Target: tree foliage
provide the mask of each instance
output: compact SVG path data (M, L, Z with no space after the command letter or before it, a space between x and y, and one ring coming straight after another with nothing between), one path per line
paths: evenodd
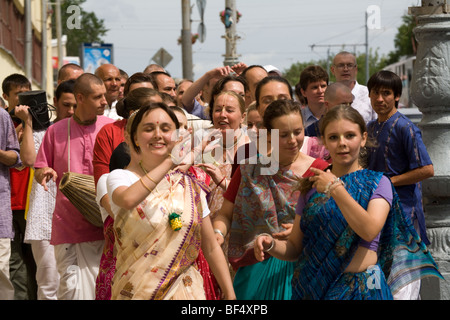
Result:
M395 50L390 52L388 56L388 64L394 63L399 61L402 56L411 56L416 54L417 43L415 39L413 31L417 24L415 17L406 14L402 16L403 23L398 29L397 33L394 39Z
M82 4L87 0L61 0L61 18L62 34L67 36L66 51L67 49L67 56L78 56L80 52L80 45L83 43L102 42L102 39L108 31L104 25L104 20L97 17L94 12L87 12L82 8ZM67 9L72 5L78 6L80 10L80 28L68 28L67 22L73 14L73 12ZM56 36L56 18L54 13L52 16L52 34Z

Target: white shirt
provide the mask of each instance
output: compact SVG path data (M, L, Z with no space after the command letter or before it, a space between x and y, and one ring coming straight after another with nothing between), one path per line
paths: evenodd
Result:
M356 109L362 116L367 124L369 121L377 119L377 114L373 109L370 101L368 87L361 85L356 81L355 85L352 91L354 98L352 105L352 107Z
M114 101L110 107L109 106L105 108L104 113L103 115L107 117L115 120L119 120L123 119L122 117L117 114L116 105L118 101L116 101L118 100Z

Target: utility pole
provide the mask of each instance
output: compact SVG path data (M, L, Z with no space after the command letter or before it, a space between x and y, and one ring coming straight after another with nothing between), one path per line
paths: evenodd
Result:
M191 21L191 13L190 0L181 0L182 10L182 28L181 32L182 44L182 60L183 78L193 80L193 72L192 49L192 44Z
M42 0L42 54L42 75L41 86L43 90L46 90L47 86L47 69L48 65L47 58L47 31L48 9L48 5L47 0Z
M63 61L64 57L63 56L62 39L62 35L61 6L61 0L56 0L55 6L56 34L57 39L58 57L58 69L60 69L63 65Z
M32 35L31 12L31 0L26 0L24 4L25 4L24 8L25 12L25 73L26 77L30 80L31 83L32 79Z
M226 32L224 37L226 42L226 50L224 62L224 66L230 66L235 65L238 61L237 48L236 44L237 40L236 31L237 17L236 4L236 0L225 0L225 27Z

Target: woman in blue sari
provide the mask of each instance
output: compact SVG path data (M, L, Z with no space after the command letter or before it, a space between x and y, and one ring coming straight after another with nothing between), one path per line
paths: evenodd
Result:
M324 171L312 168L313 175L301 183L301 194L297 206L293 229L287 240L276 239L267 234L260 234L255 241L255 258L261 261L270 256L289 261L297 261L292 282L293 289L292 299L369 300L392 299L394 293L411 282L427 276L441 276L433 259L411 223L410 217L403 212L397 195L389 179L381 173L363 169L359 153L367 144L367 133L364 120L354 108L341 105L333 108L321 120L320 129L323 142L329 152L333 162L331 168Z

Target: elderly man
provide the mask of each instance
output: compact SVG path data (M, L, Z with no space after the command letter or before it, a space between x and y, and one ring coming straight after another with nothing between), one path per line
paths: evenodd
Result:
M355 56L348 52L344 51L339 53L334 57L332 66L330 67L332 73L336 78L337 83L341 81L348 84L354 96L354 100L352 106L361 113L366 123L377 118L377 116L371 106L368 90L366 86L360 85L357 81L357 74L358 70Z
M49 127L44 137L35 162L35 179L47 189L46 183L51 179L59 185L62 175L69 170L69 160L68 153L70 149L70 171L89 175L93 175L93 151L96 135L103 126L114 121L107 117L101 115L107 103L105 97L106 90L102 80L93 74L85 73L76 80L74 90L77 106L72 117L61 120ZM102 229L89 223L70 201L58 190L56 196L55 210L53 214L51 244L55 246L55 254L60 280L58 300L93 300L95 296L95 281L103 248L104 238Z
M117 114L115 106L119 98L122 80L120 70L115 66L111 64L103 64L96 69L95 74L97 76L102 80L106 89L105 97L107 102L107 106L104 111L103 115L104 115L115 120L121 119L121 117Z

